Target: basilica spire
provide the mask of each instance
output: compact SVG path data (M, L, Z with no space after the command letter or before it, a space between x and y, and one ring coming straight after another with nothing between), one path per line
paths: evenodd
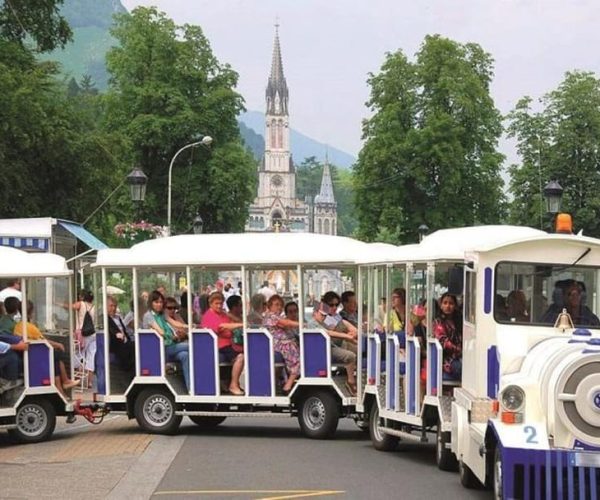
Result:
M331 176L330 169L328 161L328 155L326 154L325 162L323 170L321 186L319 194L315 198L315 204L328 204L335 205L335 200Z
M288 90L286 80L284 76L281 52L278 29L280 24L275 23L275 35L273 49L271 71L268 82L266 92L267 110L267 114L272 115L288 115Z

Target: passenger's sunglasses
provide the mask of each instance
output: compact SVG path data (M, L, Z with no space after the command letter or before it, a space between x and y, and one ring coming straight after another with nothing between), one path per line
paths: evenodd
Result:
M337 307L339 306L339 302L335 302L333 303L329 303L328 306L334 308L332 307Z
M166 309L169 310L176 310L177 312L178 308L174 306L167 306Z

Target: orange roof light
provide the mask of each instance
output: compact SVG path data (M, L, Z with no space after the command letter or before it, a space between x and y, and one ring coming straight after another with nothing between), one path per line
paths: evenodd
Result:
M573 229L572 218L570 214L564 213L558 213L556 217L555 229L556 233L571 234Z

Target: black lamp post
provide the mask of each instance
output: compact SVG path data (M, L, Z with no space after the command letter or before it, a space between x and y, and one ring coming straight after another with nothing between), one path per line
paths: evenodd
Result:
M194 234L202 234L203 230L203 220L200 215L198 215L194 218L193 223L193 230Z
M146 187L148 179L144 173L139 167L135 167L130 174L126 178L128 184L130 188L130 192L132 201L141 202L145 200Z
M417 230L419 235L419 242L421 242L426 234L429 232L429 227L425 224L421 224L418 228Z
M546 185L543 190L543 194L546 205L546 212L550 215L552 223L551 228L551 232L554 232L555 228L555 221L557 214L559 214L561 210L561 203L564 190L558 182L553 180Z

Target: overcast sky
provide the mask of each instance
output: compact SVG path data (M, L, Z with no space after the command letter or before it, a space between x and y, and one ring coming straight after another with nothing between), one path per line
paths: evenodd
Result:
M412 58L426 34L438 33L461 42L476 42L493 55L495 62L495 75L492 91L497 107L504 113L508 112L522 95L537 98L556 87L566 71L576 69L590 70L600 74L600 0L239 0L121 0L130 11L137 5L155 5L179 24L188 23L201 25L219 61L230 63L240 76L238 91L244 96L248 110L264 110L264 93L270 68L275 20L279 19L284 70L290 92L290 122L292 127L314 138L356 155L361 147L361 120L369 114L365 104L370 92L366 82L369 72L378 72L386 53L401 49ZM503 141L502 148L511 160L515 158L510 145Z

